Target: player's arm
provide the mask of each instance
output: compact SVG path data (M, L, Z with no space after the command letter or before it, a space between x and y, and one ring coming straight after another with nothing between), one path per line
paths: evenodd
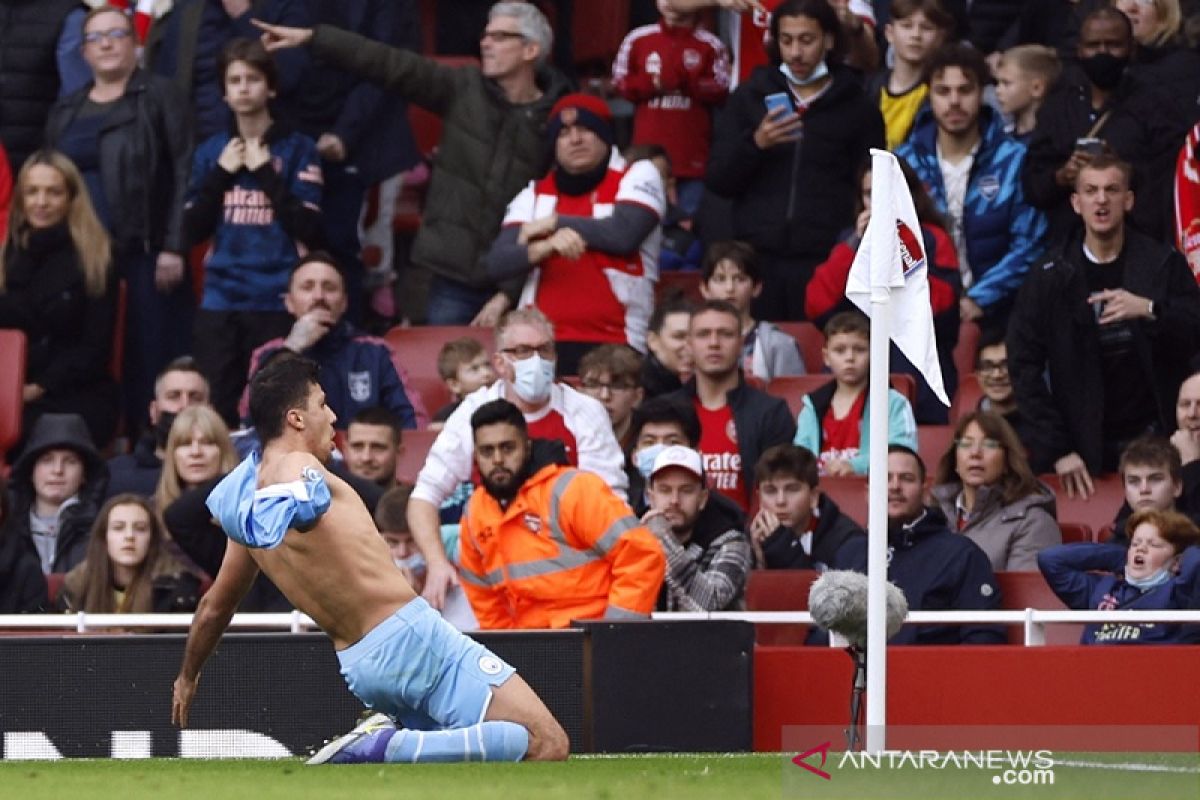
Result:
M231 541L227 547L221 567L211 588L200 601L190 628L181 669L174 683L172 711L172 722L186 728L188 715L201 669L215 648L238 605L245 596L257 575L258 569L245 547Z

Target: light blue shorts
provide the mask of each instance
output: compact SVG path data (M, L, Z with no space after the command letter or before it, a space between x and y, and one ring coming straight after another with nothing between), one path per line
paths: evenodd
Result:
M461 633L448 623L419 596L395 612L351 646L337 653L343 676L352 692L370 708L390 715L406 729L431 730L468 727L482 721L491 697L492 687L499 686L515 673L515 669L477 642Z

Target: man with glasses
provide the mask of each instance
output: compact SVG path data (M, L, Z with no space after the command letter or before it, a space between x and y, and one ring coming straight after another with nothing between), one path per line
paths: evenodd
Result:
M508 202L529 181L544 174L546 162L542 133L551 106L568 91L565 78L545 66L553 35L548 22L533 4L504 1L493 6L480 45L480 67L449 67L407 51L396 49L324 24L309 30L260 24L268 51L309 45L315 58L374 82L442 117L443 128L421 226L411 250L414 264L433 273L428 306L428 323L493 325L512 302L488 276L483 259L496 236ZM519 281L507 287L514 299L519 291Z
M505 313L496 328L493 362L498 378L490 387L478 390L465 398L448 420L431 449L409 502L407 522L427 561L427 579L423 596L440 609L447 586L458 583L454 568L446 557L439 533L439 506L464 482L472 478L474 448L471 430L471 415L484 403L503 398L514 404L524 415L530 437L561 442L569 464L600 476L623 500L629 482L622 468L624 461L604 406L592 398L555 379L556 350L553 327L544 314L530 307Z
M644 392L639 383L642 359L633 349L625 345L608 344L597 347L589 352L581 359L579 367L580 387L582 391L600 402L608 413L614 433L623 451L629 447L633 411L642 401Z
M1004 327L985 326L980 337L977 354L975 375L983 396L978 403L978 410L990 411L1003 417L1017 433L1027 448L1025 424L1019 409L1009 372L1006 340Z

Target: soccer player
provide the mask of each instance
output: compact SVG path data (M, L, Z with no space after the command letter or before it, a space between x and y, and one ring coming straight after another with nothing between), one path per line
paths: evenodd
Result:
M197 609L174 690L172 720L185 728L200 671L260 568L296 607L311 616L332 639L349 689L376 713L316 753L308 763L403 762L489 760L564 760L569 749L566 734L538 697L510 666L476 642L459 634L415 593L394 563L366 508L350 487L324 468L333 448L334 413L327 407L314 362L297 356L275 359L253 377L250 388L250 414L263 442L262 454L250 456L214 489L207 503L231 540L217 578Z

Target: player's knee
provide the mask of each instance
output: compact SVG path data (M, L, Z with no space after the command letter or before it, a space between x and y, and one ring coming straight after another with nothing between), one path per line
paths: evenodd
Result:
M561 761L566 760L569 754L570 746L568 736L556 720L551 719L545 724L539 725L530 730L530 740L526 760L533 761Z

